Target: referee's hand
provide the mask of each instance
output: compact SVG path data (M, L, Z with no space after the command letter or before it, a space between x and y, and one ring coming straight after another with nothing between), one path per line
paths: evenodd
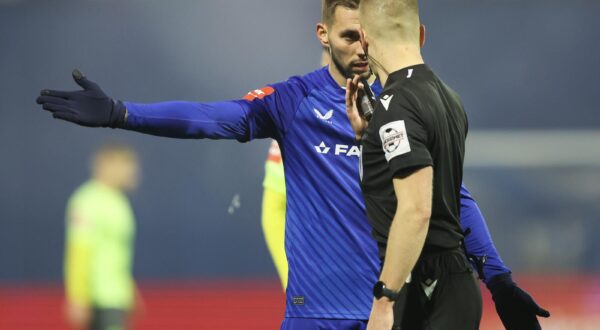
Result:
M359 91L365 87L359 82L360 76L355 75L353 79L348 78L346 88L346 110L347 116L350 122L354 132L356 141L361 140L364 133L368 125L368 121L360 114L363 113L359 110L358 97Z
M504 326L508 330L542 330L537 317L549 317L550 313L546 310L540 307L527 292L518 287L516 283L512 280L510 273L505 273L493 277L487 285L491 292L497 312Z

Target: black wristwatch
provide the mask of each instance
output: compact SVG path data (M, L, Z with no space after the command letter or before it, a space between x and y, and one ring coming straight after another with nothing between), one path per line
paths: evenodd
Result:
M373 289L373 293L374 297L378 300L383 297L387 297L390 301L396 301L399 297L400 296L400 292L398 292L391 290L387 288L386 287L385 283L381 281L379 281L374 285Z

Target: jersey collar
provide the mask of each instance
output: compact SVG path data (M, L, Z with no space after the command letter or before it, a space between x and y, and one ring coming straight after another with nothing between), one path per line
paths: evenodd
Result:
M406 80L426 74L429 74L433 71L425 64L419 64L403 68L394 72L390 73L386 82L386 88L395 82L399 81Z

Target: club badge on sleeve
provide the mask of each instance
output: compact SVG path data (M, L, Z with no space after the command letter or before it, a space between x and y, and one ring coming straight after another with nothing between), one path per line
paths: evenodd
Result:
M385 153L386 160L389 162L394 157L410 152L411 150L406 130L405 123L403 120L399 120L384 125L379 129L379 133L382 143L383 150Z

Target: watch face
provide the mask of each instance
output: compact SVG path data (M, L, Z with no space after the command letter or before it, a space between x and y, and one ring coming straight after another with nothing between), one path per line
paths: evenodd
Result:
M383 293L385 286L383 282L382 281L378 281L374 286L373 290L373 294L376 299L380 299L383 295Z

